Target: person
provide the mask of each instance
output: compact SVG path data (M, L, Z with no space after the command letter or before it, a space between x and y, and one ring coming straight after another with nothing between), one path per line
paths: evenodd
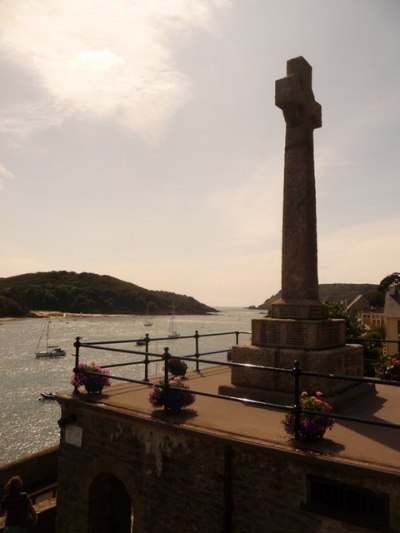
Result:
M37 520L37 515L30 498L26 492L23 492L23 483L20 476L12 476L6 483L4 487L5 494L0 502L0 516L7 514L6 519L4 533L28 533L28 528L27 519L31 517L33 526Z

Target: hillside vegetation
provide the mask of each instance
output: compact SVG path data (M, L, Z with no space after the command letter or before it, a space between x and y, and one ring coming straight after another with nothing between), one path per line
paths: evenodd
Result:
M319 284L319 292L320 300L324 302L343 302L347 305L351 303L351 301L359 295L367 295L376 291L379 286L372 284L357 284L336 283L332 284ZM266 301L257 308L261 309L270 309L272 303L281 297L281 290L278 293L265 300Z
M63 271L27 274L5 278L0 278L0 316L25 316L32 310L55 311L78 313L131 314L170 314L173 308L175 314L204 314L217 311L191 297L170 292L149 290L113 277L87 273L79 273Z

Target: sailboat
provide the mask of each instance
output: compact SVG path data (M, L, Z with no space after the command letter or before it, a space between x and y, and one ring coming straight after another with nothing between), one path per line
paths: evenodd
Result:
M147 307L147 316L145 321L144 324L145 327L149 327L153 326L153 322L152 322L150 317L149 314L149 306L150 304L148 302Z
M44 326L39 339L35 352L36 358L42 358L46 357L50 358L64 356L67 354L63 349L56 345L49 345L50 319ZM46 350L38 350L41 343L43 336L46 332Z
M176 338L180 337L180 333L176 331L175 321L174 316L174 305L172 309L172 314L170 320L169 327L168 338Z

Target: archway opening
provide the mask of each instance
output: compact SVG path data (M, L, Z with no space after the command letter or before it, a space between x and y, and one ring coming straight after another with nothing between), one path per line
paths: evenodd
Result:
M107 474L101 474L94 479L91 485L89 495L89 511L88 516L89 522L88 533L133 533L133 509L131 499L125 487L121 481L113 475Z

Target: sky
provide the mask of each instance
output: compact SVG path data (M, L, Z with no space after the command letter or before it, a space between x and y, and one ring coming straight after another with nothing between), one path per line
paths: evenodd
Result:
M63 0L0 0L0 277L56 270L107 274L146 288L189 295L211 306L257 306L280 289L283 170L285 124L281 110L275 106L275 81L286 76L286 60L303 55L313 68L313 92L322 109L322 128L313 131L317 198L319 283L375 283L400 268L399 230L400 226L400 2L396 0L113 0L82 0L74 3Z

